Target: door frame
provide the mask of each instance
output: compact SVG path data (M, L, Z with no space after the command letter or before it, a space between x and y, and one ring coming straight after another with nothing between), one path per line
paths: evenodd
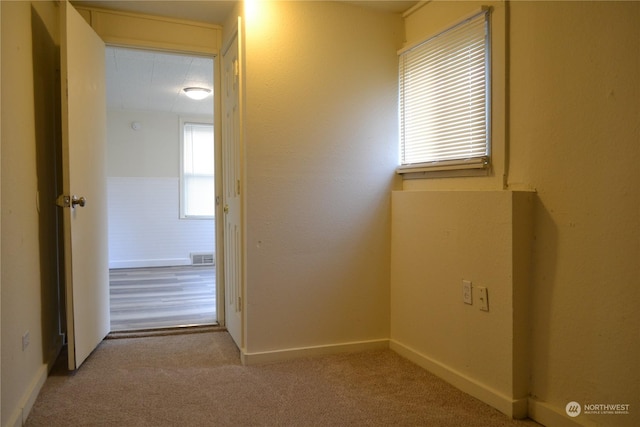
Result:
M114 11L74 5L74 6L102 39L107 46L192 55L212 58L214 62L214 115L213 119L214 129L215 161L215 201L222 193L222 166L221 95L221 57L220 52L222 36L222 26L127 12ZM215 224L216 301L216 316L219 325L225 326L225 295L223 235L223 212L221 203L216 203ZM174 31L180 34L179 40L174 40L170 36Z
M229 170L222 170L222 182L223 228L224 270L228 279L225 283L224 305L225 309L227 330L241 351L241 357L244 364L246 300L244 289L245 274L244 217L245 180L243 163L243 118L242 109L243 71L241 52L242 41L241 34L242 22L239 16L221 52L220 64L221 84L221 122L228 127L223 133L221 143L223 164L229 161L225 156L225 149L229 152L229 128L234 127L231 133L238 138L234 141L239 144L234 150L237 156L234 160L235 165L231 168L236 173L234 183L224 182L225 178L229 179ZM235 66L234 79L237 89L234 96L238 113L237 122L231 125L226 118L229 83L225 62L228 54L235 55ZM239 238L233 240L232 231L226 227L235 224ZM230 51L235 44L235 52ZM232 215L236 219L230 219ZM235 245L230 242L235 241ZM231 198L230 193L234 194Z
M222 187L222 175L223 169L221 157L222 153L221 126L217 118L221 102L220 97L220 55L196 53L190 51L173 49L151 48L138 45L105 43L106 47L123 48L148 52L155 52L213 59L214 86L212 102L214 106L213 118L211 123L214 129L214 177L215 193L212 197L215 201L215 217L214 222L215 226L214 243L216 284L215 288L216 296L216 322L224 327L225 312L224 299L224 270L223 265L224 249L222 239L223 224L218 224L222 218L222 208L220 203ZM189 115L181 116L179 120L196 121L198 119L191 120ZM182 151L182 134L179 141L180 151ZM180 211L181 200L176 200ZM182 125L178 130L182 133Z

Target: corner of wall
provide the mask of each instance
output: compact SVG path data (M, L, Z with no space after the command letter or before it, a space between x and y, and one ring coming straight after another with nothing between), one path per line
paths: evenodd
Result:
M512 298L513 304L513 390L513 396L526 402L529 391L529 381L531 365L530 355L531 329L530 309L531 281L531 268L533 233L533 212L536 195L534 191L512 191L512 252L513 292ZM524 412L526 416L527 409L525 404Z
M444 380L455 387L464 392L495 408L506 415L512 418L519 419L526 418L528 414L528 398L524 398L514 399L478 381L472 377L464 374L456 370L449 366L420 353L413 349L395 340L390 340L390 349L428 371Z
M391 348L459 388L514 418L527 417L530 366L528 349L530 322L528 312L528 302L534 192L493 191L418 191L393 193L392 219ZM480 311L475 289L472 306L462 302L461 279L471 280L474 286L484 286L489 292L489 312Z
M529 398L528 407L528 417L545 426L564 427L595 427L599 425L583 418L579 420L568 418L568 416L560 411L555 407L545 402L543 402L533 398Z

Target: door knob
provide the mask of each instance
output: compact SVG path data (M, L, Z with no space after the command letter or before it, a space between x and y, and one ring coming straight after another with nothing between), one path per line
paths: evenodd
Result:
M74 207L77 205L81 206L79 207L84 207L86 204L86 199L84 196L78 197L74 195L71 200L72 207Z

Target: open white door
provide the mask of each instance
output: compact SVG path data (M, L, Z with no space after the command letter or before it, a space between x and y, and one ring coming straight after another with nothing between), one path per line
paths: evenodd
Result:
M76 370L110 331L106 189L105 158L106 154L105 51L105 44L71 5L66 0L60 3L62 118L63 183L64 193L58 200L59 205L69 205L63 207L66 308L69 369Z
M240 69L238 50L238 38L237 33L231 43L223 54L223 104L222 157L223 166L222 175L224 222L224 275L225 297L225 326L239 348L243 349L242 322L243 301L242 288L242 227L241 176L242 172L241 165L242 149L241 145L240 96Z

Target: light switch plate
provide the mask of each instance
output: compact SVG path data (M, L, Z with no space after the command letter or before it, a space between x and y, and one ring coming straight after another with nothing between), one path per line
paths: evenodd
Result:
M467 280L463 280L462 282L463 292L463 302L466 304L472 305L473 304L472 293L472 282Z
M477 287L478 293L478 298L480 306L480 310L486 311L490 311L489 310L488 291L486 287Z

